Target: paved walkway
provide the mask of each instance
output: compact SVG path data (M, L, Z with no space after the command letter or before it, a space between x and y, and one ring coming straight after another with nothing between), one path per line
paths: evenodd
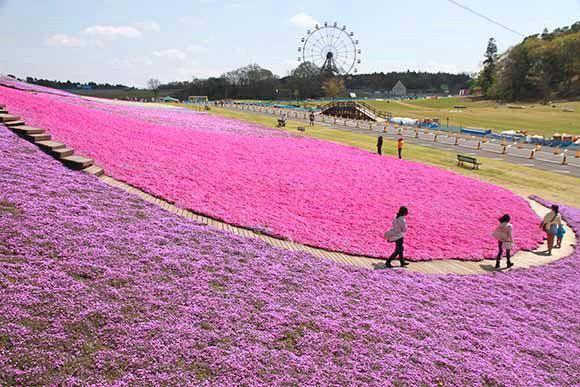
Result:
M357 256L315 248L293 242L272 237L243 228L224 223L176 206L142 191L130 185L104 175L99 179L110 186L122 189L175 214L188 218L200 223L244 237L260 239L275 247L295 251L303 251L324 259L368 269L385 269L384 261L372 258ZM494 261L488 260L478 262L454 260L435 260L437 261L411 262L405 270L427 274L454 274L467 275L482 274L494 271ZM561 249L553 249L553 256L547 256L543 253L546 249L545 243L534 252L518 252L512 259L514 264L512 268L527 268L546 264L567 256L573 253L576 242L576 236L567 225L567 231ZM528 200L533 210L542 218L549 210L535 201ZM385 249L394 247L385 242ZM501 264L505 267L505 258ZM395 270L400 270L395 265ZM395 260L394 265L398 264Z
M506 154L502 154L479 149L464 148L460 146L436 142L419 138L404 137L406 143L410 143L414 144L468 155L485 157L490 159L499 160L515 164L570 176L580 177L580 166L557 164L536 159L532 159ZM347 119L335 119L331 117L316 115L316 123L333 129L350 131L356 133L374 136L382 135L384 138L394 140L399 138L400 136L383 132L384 127L384 123L375 123L367 121L359 121ZM227 104L221 108L230 110L247 111L258 114L274 117L278 117L282 111L288 114L289 119L304 123L306 127L308 122L304 117L304 112L296 112L289 109L280 109L270 108L274 113L269 112L267 108L256 107L249 105L239 105L246 108L241 108L236 105ZM442 134L449 134L444 132L439 132ZM440 133L435 130L434 133Z

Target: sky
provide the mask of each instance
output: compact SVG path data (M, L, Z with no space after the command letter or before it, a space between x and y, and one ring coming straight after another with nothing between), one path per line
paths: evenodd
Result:
M85 82L89 81L115 83L144 87L150 78L156 78L163 82L215 76L251 63L256 63L282 77L298 65L298 49L302 37L317 23L345 25L358 41L362 53L358 73L416 70L435 72L473 72L479 68L489 37L495 37L500 52L522 41L521 36L467 11L450 0L411 0L407 1L363 0L356 1L295 0L286 2L253 0L139 0L0 0L0 74ZM580 0L557 0L549 1L527 0L455 0L461 4L524 35L529 35L571 24L580 19Z

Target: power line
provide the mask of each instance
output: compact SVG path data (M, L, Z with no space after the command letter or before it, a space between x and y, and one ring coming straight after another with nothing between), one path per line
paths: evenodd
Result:
M458 2L454 0L446 0L453 4L468 11L469 12L486 20L490 22L507 30L523 37L525 37L525 35L490 18L466 6L461 4Z

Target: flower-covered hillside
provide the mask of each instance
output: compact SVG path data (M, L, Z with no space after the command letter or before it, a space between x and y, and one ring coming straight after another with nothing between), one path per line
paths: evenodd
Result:
M202 226L162 210L131 195L108 186L94 178L68 170L0 125L0 377L3 385L151 384L262 385L448 385L491 386L578 385L580 364L580 306L579 255L540 268L472 277L419 275L398 271L366 271L319 260L306 254L275 249L258 240L248 240ZM580 229L580 210L563 208L564 217L575 230Z
M542 238L537 218L525 200L504 189L424 164L375 155L359 149L313 139L280 134L281 132L216 116L184 110L139 108L28 92L0 87L0 101L33 125L47 129L55 139L64 142L81 154L92 157L113 177L200 213L231 223L310 245L350 253L381 257L388 255L392 249L384 242L383 235L400 205L410 207L407 255L414 260L455 258L476 260L494 256L496 247L490 234L499 216L508 213L512 216L516 235L515 249L533 249Z

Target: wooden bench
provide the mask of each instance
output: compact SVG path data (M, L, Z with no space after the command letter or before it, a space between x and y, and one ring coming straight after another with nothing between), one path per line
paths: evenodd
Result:
M473 164L473 169L479 169L480 162L478 162L476 158L459 154L457 155L458 165L459 166L463 166L463 163Z

